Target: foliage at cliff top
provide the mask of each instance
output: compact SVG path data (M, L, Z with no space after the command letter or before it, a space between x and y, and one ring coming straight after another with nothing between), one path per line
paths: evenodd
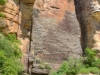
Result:
M5 4L7 0L0 0L0 5L4 5Z
M15 35L14 34L10 34L5 36L5 35L0 34L0 75L19 75L19 73L21 73L23 69L23 67L19 59L20 59L22 54L19 47L18 48L18 44L21 42L17 40Z

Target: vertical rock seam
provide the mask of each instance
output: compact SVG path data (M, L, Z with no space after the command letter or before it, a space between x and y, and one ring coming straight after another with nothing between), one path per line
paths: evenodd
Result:
M98 50L99 50L100 53L100 44L99 46L100 42L100 39L99 41L100 35L99 36L100 30L100 6L98 0L86 0L88 1L82 0L74 0L75 4L77 18L79 22L81 30L81 45L83 50L83 54L86 47L88 47Z
M31 69L32 69L33 61L32 58L33 58L33 54L31 58L30 51L31 51L31 41L32 41L32 38L31 38L32 37L32 28L33 28L33 18L31 19L31 29L30 29L29 56L28 56L28 71L27 71L31 75ZM31 60L32 60L32 61Z
M89 48L93 47L93 33L94 33L92 24L90 15L91 13L91 7L90 9L91 3L90 2L94 0L86 0L88 1L82 0L74 0L75 4L77 18L80 24L81 32L81 44L83 51L84 54L84 49L87 47L91 47Z
M20 19L21 23L19 29L18 35L18 39L21 40L22 44L21 47L23 55L22 58L22 63L24 64L24 68L25 72L28 72L29 70L29 65L33 65L31 64L30 63L30 58L29 60L30 56L30 52L31 54L30 50L31 44L30 45L31 37L30 39L31 35L31 32L32 28L31 30L32 22L33 9L34 1L36 0L20 0L20 6L19 4L20 8L19 6L20 10ZM34 55L33 53L32 55Z

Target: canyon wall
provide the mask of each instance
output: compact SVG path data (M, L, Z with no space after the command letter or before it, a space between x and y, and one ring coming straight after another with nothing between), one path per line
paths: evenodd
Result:
M22 58L21 59L21 60L24 65L24 69L27 73L28 65L28 58L29 50L30 42L29 44L30 38L31 27L32 21L33 9L34 1L36 0L7 0L7 2L4 6L0 6L0 13L1 11L4 15L4 18L0 18L0 31L6 34L14 34L12 33L16 34L16 38L20 40L22 44L20 47L23 54Z
M81 43L83 50L84 53L84 49L87 47L89 47L95 49L99 51L98 54L99 58L100 56L100 52L99 54L100 50L100 7L99 3L100 5L100 0L86 0L88 1L83 0L79 1L81 0L73 0L75 1L75 5L76 9L77 18L79 22L81 30Z
M11 35L12 33L16 34L18 40L19 39L22 43L21 48L23 55L21 59L21 60L24 65L25 72L34 73L45 74L49 73L50 67L54 69L57 69L61 63L69 58L80 58L80 57L84 51L85 48L88 47L93 48L99 51L100 51L100 24L100 17L99 19L100 11L100 5L99 0L53 0L7 0L7 2L4 6L0 6L0 12L4 13L5 17L3 18L4 19L0 18L0 31L1 31L6 34L10 33ZM80 41L80 37L81 35L81 39ZM99 56L100 56L99 52L98 55ZM42 66L46 65L45 66L45 67ZM74 4L75 1L75 6ZM75 13L76 11L76 15ZM81 41L81 45L80 43ZM81 48L82 45L82 49Z
M12 34L12 33L16 34L18 40L19 39L21 41L22 45L20 46L23 54L21 60L24 65L24 69L26 73L28 71L31 75L31 72L34 73L46 74L49 73L50 67L54 69L57 69L61 63L69 58L80 58L78 57L82 56L82 50L80 44L80 29L79 24L76 18L74 2L74 0L33 0L7 0L7 2L4 6L0 7L0 12L4 13L5 16L4 19L0 19L1 24L0 25L0 29L3 33L8 34ZM48 66L41 69L41 64L44 64Z
M33 55L34 53L34 60L36 60L38 59L46 64L47 64L52 67L50 68L57 69L61 63L69 58L80 58L78 57L82 56L82 52L80 44L80 29L79 24L76 18L74 2L74 0L36 0L34 4L33 11L33 22L32 26L31 41L31 46L30 55ZM41 63L33 63L33 67L32 72L34 72L39 73L40 69L37 69L36 65L41 65Z
M82 54L82 52L80 44L80 31L79 24L76 18L75 12L74 1L72 0L67 0L69 1L64 0L60 1L62 0L36 0L34 4L34 0L8 0L8 1L4 7L3 10L4 10L3 13L5 14L5 18L6 26L1 29L3 33L14 33L18 36L17 37L21 42L22 43L21 48L23 55L21 60L24 65L25 73L28 70L29 73L41 73L45 74L49 72L49 68L48 70L47 67L44 67L44 69L41 69L41 62L43 62L43 64L47 65L54 69L57 69L61 63L69 58L79 58ZM14 15L11 14L15 13L14 14ZM7 10L8 7L8 12ZM15 23L17 24L14 24Z

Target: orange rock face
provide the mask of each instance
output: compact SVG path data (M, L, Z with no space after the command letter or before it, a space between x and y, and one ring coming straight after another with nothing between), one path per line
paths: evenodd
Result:
M1 11L4 15L4 19L1 19L0 17L0 23L1 21L0 26L0 31L1 29L3 33L14 33L18 36L15 38L18 38L22 43L21 47L20 45L23 54L22 59L22 63L24 64L25 68L25 70L27 70L28 64L28 58L29 46L30 34L32 19L32 15L33 5L35 0L7 0L7 2L4 6L0 6L0 13Z
M42 17L44 16L47 17L52 17L56 18L56 19L61 21L61 18L62 20L65 14L65 10L69 11L70 12L75 12L74 3L74 1L72 0L66 0L68 1L64 0L49 0L51 1L43 0L36 0L35 5L33 5L37 8L39 8L39 11L42 13L38 15Z
M17 33L18 32L18 28L20 24L19 21L19 6L18 8L17 4L15 4L12 0L8 0L8 1L2 8L1 6L1 11L4 15L5 16L4 20L6 24L6 27L3 29L1 30L5 33Z

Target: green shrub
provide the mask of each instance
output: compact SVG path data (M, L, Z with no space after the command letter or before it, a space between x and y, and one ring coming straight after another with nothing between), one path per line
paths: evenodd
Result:
M90 73L96 74L100 74L100 69L96 67L90 67L88 68L90 71Z
M0 0L0 5L4 5L5 4L7 0Z
M78 73L79 69L83 67L82 61L81 61L77 59L69 59L69 61L65 62L63 62L57 72L55 72L51 73L51 75L55 74L56 75L64 75L62 74L71 75L76 75Z
M88 67L93 66L93 62L95 62L96 51L89 48L86 48L85 51L85 58L87 59L84 60L84 64Z
M100 70L96 67L87 67L89 68L83 67L85 68L81 68L78 73L86 74L91 73L96 74L100 74Z
M4 18L4 14L2 13L0 13L0 17L3 18Z
M87 68L84 67L78 70L80 71L78 73L86 74L90 73L90 70Z
M96 74L100 74L100 59L97 59L96 56L97 52L96 51L89 48L86 48L85 51L85 57L82 57L84 58L77 60L79 59L71 59L61 64L60 68L57 70L59 71L53 72L49 75L64 75L62 74L71 75L75 75L79 73L83 74L81 73L85 74L92 73Z
M41 69L51 69L51 67L43 61L41 61L39 66L40 66Z
M51 71L50 75L58 75L56 71Z
M0 0L0 5L4 5L5 4L7 0ZM3 18L4 18L4 14L0 12L0 17Z
M70 75L74 75L78 73L79 69L83 67L82 61L77 59L68 59L70 60L66 62L66 67L64 72L66 73L64 74ZM62 66L60 68L64 67L63 63Z
M97 67L100 68L100 59L95 60L93 63L92 61L92 65Z
M69 72L68 65L69 67L68 62L63 62L57 72L58 75L61 74L59 75L64 74L67 72Z
M20 59L22 54L19 47L18 48L18 44L19 44L17 39L16 38L14 34L10 34L10 38L9 36L5 36L0 34L0 75L18 75L21 71L22 73L23 67L20 61L18 60Z

